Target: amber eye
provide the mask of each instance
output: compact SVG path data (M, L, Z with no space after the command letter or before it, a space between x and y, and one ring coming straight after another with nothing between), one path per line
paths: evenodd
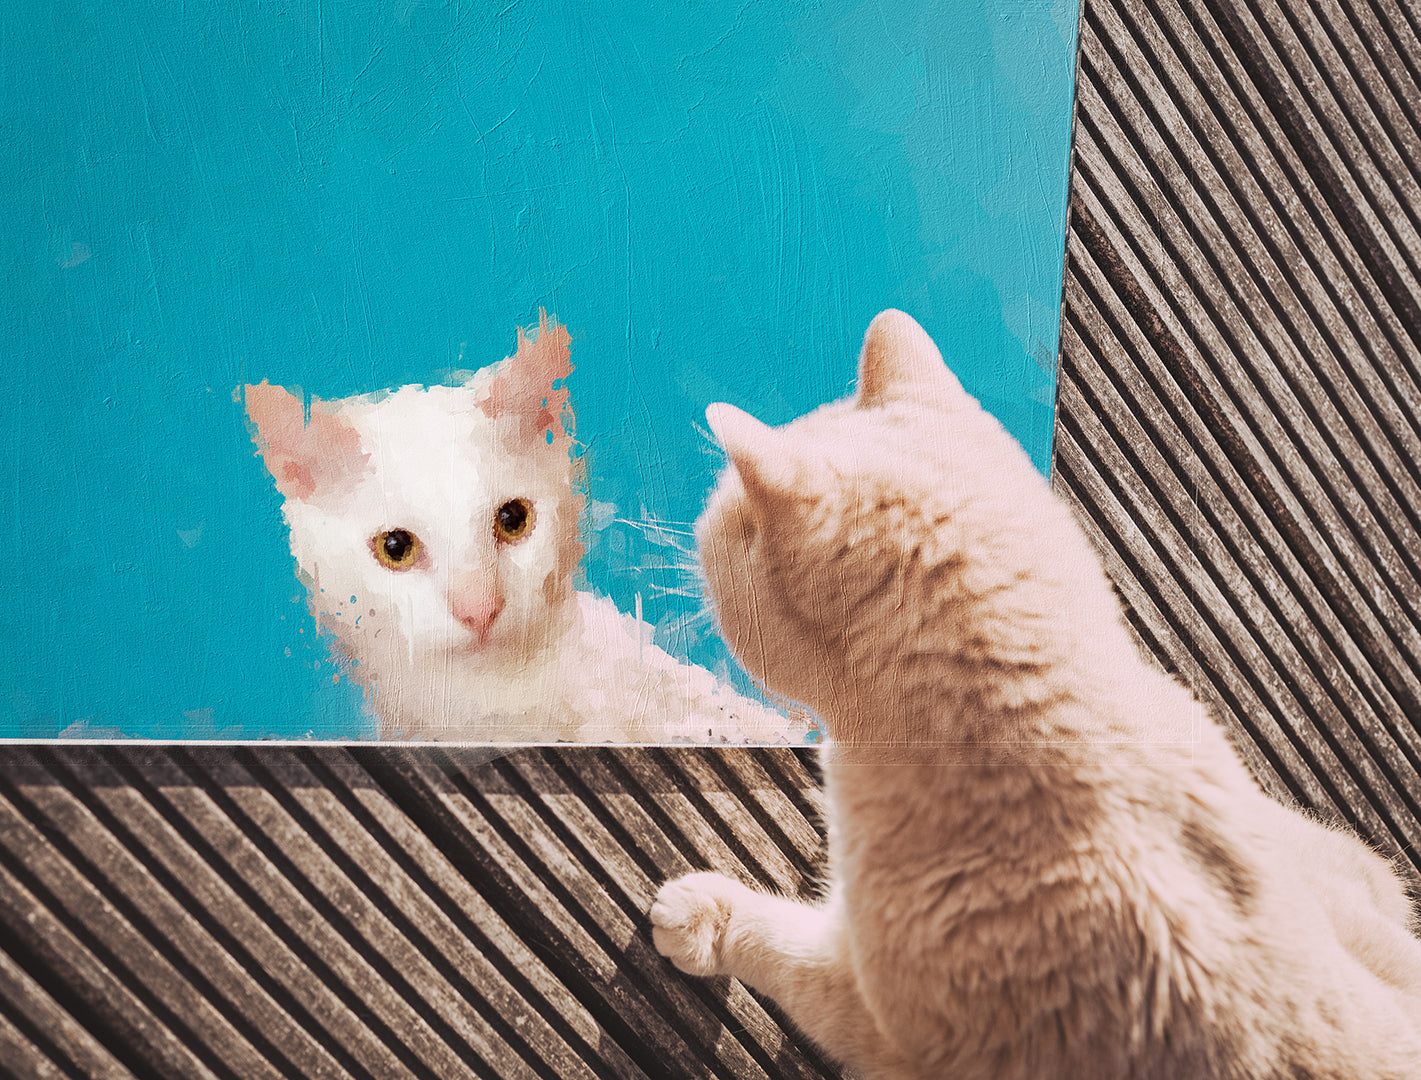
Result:
M533 505L529 500L520 497L510 500L499 507L494 516L494 530L497 537L506 542L517 542L526 536L532 529L535 517Z
M381 532L372 538L370 542L373 553L378 562L390 569L400 571L411 569L418 562L422 549L422 544L415 535L405 529L396 529Z

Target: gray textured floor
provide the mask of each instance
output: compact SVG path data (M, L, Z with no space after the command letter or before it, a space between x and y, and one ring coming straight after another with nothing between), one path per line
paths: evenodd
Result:
M1274 791L1353 823L1377 843L1419 865L1421 658L1421 536L1421 350L1418 218L1421 212L1417 10L1400 4L1355 2L1087 3L1082 27L1056 449L1056 482L1090 522L1147 644L1227 718L1256 771Z
M681 978L651 947L645 915L659 882L692 868L713 867L794 895L812 878L820 847L817 786L795 750L524 749L501 755L467 751L256 747L248 749L56 748L5 752L0 765L0 1070L23 1076L255 1077L816 1077L826 1074L738 983Z

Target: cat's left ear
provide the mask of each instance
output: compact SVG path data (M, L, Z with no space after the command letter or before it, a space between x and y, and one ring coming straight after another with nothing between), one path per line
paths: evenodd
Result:
M796 493L799 487L798 469L786 436L777 429L766 425L744 411L726 403L714 403L706 408L706 421L740 478L750 500L761 505L772 504Z
M519 327L517 333L517 350L505 362L480 399L479 406L490 417L517 417L520 437L531 441L570 434L571 411L568 404L569 394L565 386L556 385L571 374L570 335L566 328L540 309L540 323L535 337Z
M244 406L254 427L253 438L279 490L285 498L303 501L318 499L352 483L365 473L369 457L363 450L358 433L346 419L314 399L309 414L302 398L282 387L264 382L243 387Z
M859 362L858 402L863 407L873 407L891 400L911 397L919 399L962 400L966 396L957 378L947 367L939 350L928 334L912 317L901 311L887 309L874 318L866 332Z

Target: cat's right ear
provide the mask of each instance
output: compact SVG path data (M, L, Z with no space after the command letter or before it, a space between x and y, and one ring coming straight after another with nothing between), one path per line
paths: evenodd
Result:
M964 396L960 382L947 366L935 343L917 321L902 311L888 309L875 316L866 332L859 361L859 383L858 398L860 405L870 407L895 399L906 398L953 400Z
M517 349L490 383L479 402L479 408L490 417L510 416L516 419L519 433L525 440L546 439L550 441L570 433L571 410L565 381L572 372L569 331L540 308L538 333L534 336L519 326L517 333Z
M369 456L362 452L359 436L349 422L337 414L319 409L320 402L313 402L309 419L302 399L284 388L263 383L244 386L244 400L247 413L254 427L253 439L275 482L278 490L285 498L307 502L351 483L365 471Z
M756 503L766 504L794 494L798 489L798 475L787 439L780 431L761 422L744 411L726 403L715 403L707 407L705 420L739 476L748 496Z

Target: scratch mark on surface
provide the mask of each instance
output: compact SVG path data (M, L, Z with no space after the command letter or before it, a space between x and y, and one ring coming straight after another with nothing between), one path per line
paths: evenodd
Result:
M355 85L359 82L370 68L383 54L386 50L385 46L381 45L374 52L366 63L351 81L351 88L348 98L353 97Z
M135 48L134 62L140 85L145 126L149 136L153 143L158 144L159 140L152 123L150 103L151 95L140 52Z

